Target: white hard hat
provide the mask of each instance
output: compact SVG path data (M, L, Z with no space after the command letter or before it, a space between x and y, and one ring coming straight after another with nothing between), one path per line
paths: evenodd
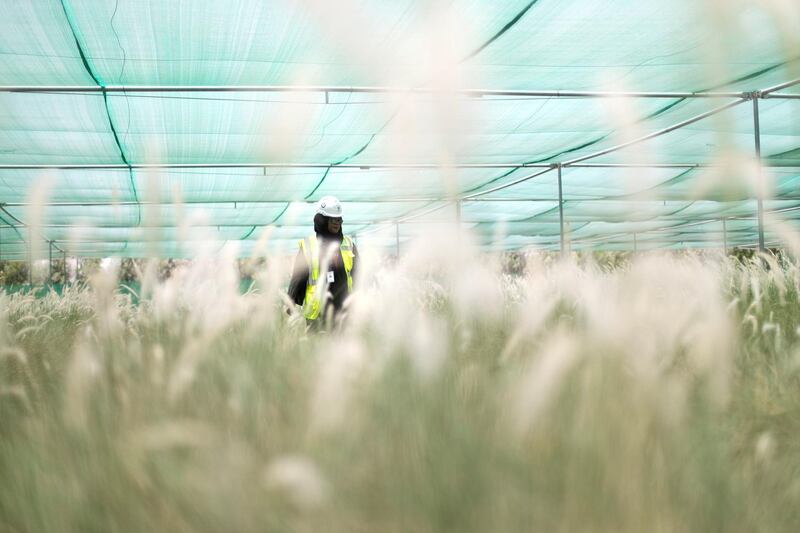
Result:
M317 209L316 213L329 217L338 218L342 217L342 208L341 204L337 198L333 196L325 196L320 199L317 204Z

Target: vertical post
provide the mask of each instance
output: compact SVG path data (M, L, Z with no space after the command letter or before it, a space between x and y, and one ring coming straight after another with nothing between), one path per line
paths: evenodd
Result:
M32 233L29 229L28 234L29 234L28 245L28 251L27 249L28 255L28 283L31 287L32 285L33 260L33 253L32 249L33 245L31 235L32 237Z
M761 151L760 134L759 111L758 101L760 97L760 93L754 93L752 97L753 105L754 131L755 150L758 167L757 188L757 203L758 225L758 245L761 252L765 251L764 232L763 198L765 191L763 180L763 172L761 168Z
M62 285L66 287L67 281L67 274L68 276L67 267L67 257L66 250L64 250L63 253L63 276Z
M560 231L560 251L562 259L566 256L565 239L564 217L563 210L563 202L562 179L562 166L560 162L557 166L558 196L558 200Z
M723 236L723 250L726 255L728 250L727 234L726 219L722 218Z
M398 261L400 257L400 237L399 222L395 222L396 250L396 254Z
M637 235L634 231L633 236L633 251L636 252L638 247L637 244Z
M48 279L47 284L51 283L53 271L53 243L54 242L50 241L48 242L49 246L49 258Z

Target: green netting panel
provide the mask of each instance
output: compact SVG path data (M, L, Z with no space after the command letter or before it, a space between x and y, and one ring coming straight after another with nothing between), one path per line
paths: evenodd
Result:
M755 192L752 184L755 176L746 174L752 169L736 166L725 168L712 168L689 170L682 170L672 179L654 188L626 197L632 201L651 200L711 200L726 201L752 198ZM768 168L763 171L765 179L772 185L772 198L797 198L797 187L800 176L800 169L786 168ZM653 170L647 169L642 170L636 169L624 171L628 173L643 172L649 174Z
M265 100L263 93L239 93L221 96L217 93L154 93L132 97L120 94L109 97L109 112L116 126L123 149L130 161L153 163L261 163L265 161L319 163L343 162L359 151L391 116L391 110L384 104L372 105L326 104L321 93L303 93L281 94L278 99Z
M93 81L84 68L73 36L61 5L56 1L42 1L20 2L9 0L4 0L0 5L3 15L0 19L0 48L3 52L0 56L0 78L4 84L15 85L92 85Z
M661 220L685 220L716 219L728 216L755 216L757 208L755 199L746 201L730 202L697 201L689 202L662 201L658 202L643 202L632 205L628 202L571 202L566 204L564 212L566 221L593 221L605 219L630 220L649 220L657 217ZM773 201L764 201L765 209L771 210L784 209L800 205L798 201Z
M637 90L700 90L724 81L746 76L757 70L773 67L780 62L775 59L795 52L786 49L774 28L785 22L767 15L764 6L684 1L671 2L645 1L570 0L557 2L535 1L529 12L510 30L473 60L474 68L484 80L501 80L505 87L530 86L530 80L537 80L537 86L554 89L569 87L591 90L603 82L620 84ZM798 28L798 21L791 21L793 27Z
M562 194L564 200L600 199L630 195L650 195L659 197L662 190L686 173L686 169L662 168L571 168L562 169ZM546 173L514 186L503 189L484 196L489 199L547 199L558 201L558 180L556 170ZM541 169L525 169L523 174L518 173L498 181L496 185L513 182L521 176L533 174Z
M343 206L343 212L344 226L347 231L352 231L352 225L378 222L399 217L403 214L427 206L425 202L384 202L380 203L360 202L350 202ZM309 231L313 230L313 220L316 208L314 204L304 203L292 203L275 223L279 225L307 225Z
M654 220L647 220L643 221L605 222L596 221L579 224L572 224L570 230L570 237L573 239L581 239L598 237L617 234L627 234L640 233L670 228L681 225L684 222L676 221Z
M145 201L199 203L232 202L285 202L298 200L302 201L321 181L326 171L317 169L234 168L224 169L133 170L53 169L42 170L20 169L0 169L0 196L4 203L29 202L32 185L42 181L46 184L47 202L76 202L99 203Z
M609 110L608 101L603 99L559 98L505 98L489 97L478 99L457 98L451 103L460 117L444 128L436 122L441 119L441 102L434 98L421 96L412 99L413 104L401 108L389 126L378 133L366 149L352 159L352 163L373 164L388 160L412 163L438 161L443 148L450 150L462 163L522 163L555 162L597 151L620 141L611 134L622 119ZM647 99L632 101L628 104L633 117L647 124L648 132L684 120L721 104L715 100L697 100L686 102L676 100Z
M65 170L51 170L0 169L0 197L4 203L22 203L30 201L31 189L34 184L41 183L45 186L47 202L73 202L77 201L90 202L132 201L130 174L127 170L97 170L87 169Z
M608 78L642 90L697 90L730 78L734 79L776 65L775 58L789 53L774 30L778 22L763 7L715 4L685 0L669 2L630 0L576 0L555 2L523 0L500 2L487 0L453 3L440 14L426 2L392 2L374 1L332 6L323 3L191 0L176 2L128 1L117 4L83 0L63 0L75 34L96 77L104 83L151 84L292 84L303 78L307 83L378 84L391 77L419 83L429 76L422 53L439 32L451 32L452 55L462 61L464 77L503 87L529 87L532 79L542 88L592 88ZM12 15L3 34L22 34L9 43L18 54L61 53L69 75L42 71L36 82L60 83L80 75L67 17L57 1L27 8L8 2ZM31 75L10 70L17 78L30 79ZM709 12L712 5L723 13ZM45 38L55 28L54 36Z
M280 214L283 208L280 204L245 204L241 205L223 204L187 205L180 209L166 205L149 205L140 207L128 204L112 206L87 205L49 206L44 210L40 224L76 224L102 226L109 225L131 226L146 225L171 225L176 226L180 224L217 225L235 224L262 225L268 224ZM8 207L8 211L16 217L27 222L32 223L28 217L30 209L22 207Z
M3 93L0 97L0 164L104 164L121 162L119 150L116 146L101 95L27 94Z
M558 208L558 201L548 202L510 202L504 202L497 206L501 212L499 213L492 209L487 209L488 204L485 202L465 202L462 206L462 219L471 221L523 220Z
M60 242L113 242L146 241L156 234L163 240L197 240L201 239L222 240L238 240L249 232L251 228L210 226L199 228L180 228L170 227L158 228L156 232L151 228L107 227L82 227L78 226L66 227L62 226L58 227L51 226L42 229L48 238Z
M507 178L521 177L530 172L523 169L477 169L473 168L449 169L415 169L407 168L385 169L372 168L356 169L334 169L328 173L327 177L313 196L315 198L332 194L345 201L390 200L394 198L445 198L468 191L477 190L485 183L498 175L508 174Z
M16 231L12 228L0 226L0 257L26 252L27 248L27 242L28 235L21 231Z
M251 168L199 169L176 169L138 170L134 171L136 183L143 199L157 199L162 202L208 203L219 202L279 202L302 201L322 180L325 173L324 169L264 168Z
M133 1L116 6L87 1L66 0L77 37L97 78L106 83L219 85L315 83L369 85L384 84L387 78L414 84L424 82L431 74L429 66L419 59L438 32L452 32L459 37L452 42L454 57L461 58L467 76L483 79L488 55L482 48L490 42L504 52L487 71L510 83L515 79L522 56L512 34L525 30L523 26L504 31L517 16L526 15L523 19L542 20L541 7L529 0L460 2L442 9L427 2L387 2L377 1L343 4L245 1L220 3L209 0L161 3ZM664 39L662 30L643 46ZM647 3L646 10L658 11L657 3ZM471 68L473 55L483 61ZM180 21L182 31L177 36L174 29ZM620 10L628 9L623 2L614 6Z
M437 227L441 227L443 223L421 223L417 221L412 221L398 226L394 224L378 224L363 228L366 231L362 234L358 234L358 242L368 246L391 247L396 247L398 238L402 246L411 240L430 235ZM461 229L469 231L479 231L480 224L476 223L462 223ZM446 224L452 225L452 220Z
M744 102L733 108L651 140L596 159L595 162L634 162L648 156L646 162L681 163L700 163L712 161L716 158L734 153L754 154L753 119L753 108L751 102ZM799 131L796 120L800 117L800 102L768 99L759 102L762 155L766 157L797 149Z

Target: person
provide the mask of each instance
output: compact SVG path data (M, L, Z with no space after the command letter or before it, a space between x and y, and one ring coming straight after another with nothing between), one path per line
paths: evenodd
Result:
M325 196L318 201L314 220L314 233L300 241L288 290L289 297L297 305L302 306L303 314L309 324L315 327L334 325L340 320L347 299L352 292L358 264L358 254L354 241L342 233L342 206L338 199L332 196Z

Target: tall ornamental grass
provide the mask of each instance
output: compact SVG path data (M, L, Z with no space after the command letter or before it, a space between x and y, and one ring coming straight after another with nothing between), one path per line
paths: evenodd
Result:
M114 272L100 272L89 287L37 299L21 294L0 296L0 531L367 531L795 532L800 521L800 271L795 263L766 256L746 263L726 259L645 255L613 268L592 262L529 262L526 275L502 275L496 259L444 243L409 251L397 266L366 264L344 328L326 333L307 332L301 317L284 313L286 272L273 265L260 273L256 289L240 295L235 265L213 260L197 261L165 282L144 281L138 303L117 292Z

